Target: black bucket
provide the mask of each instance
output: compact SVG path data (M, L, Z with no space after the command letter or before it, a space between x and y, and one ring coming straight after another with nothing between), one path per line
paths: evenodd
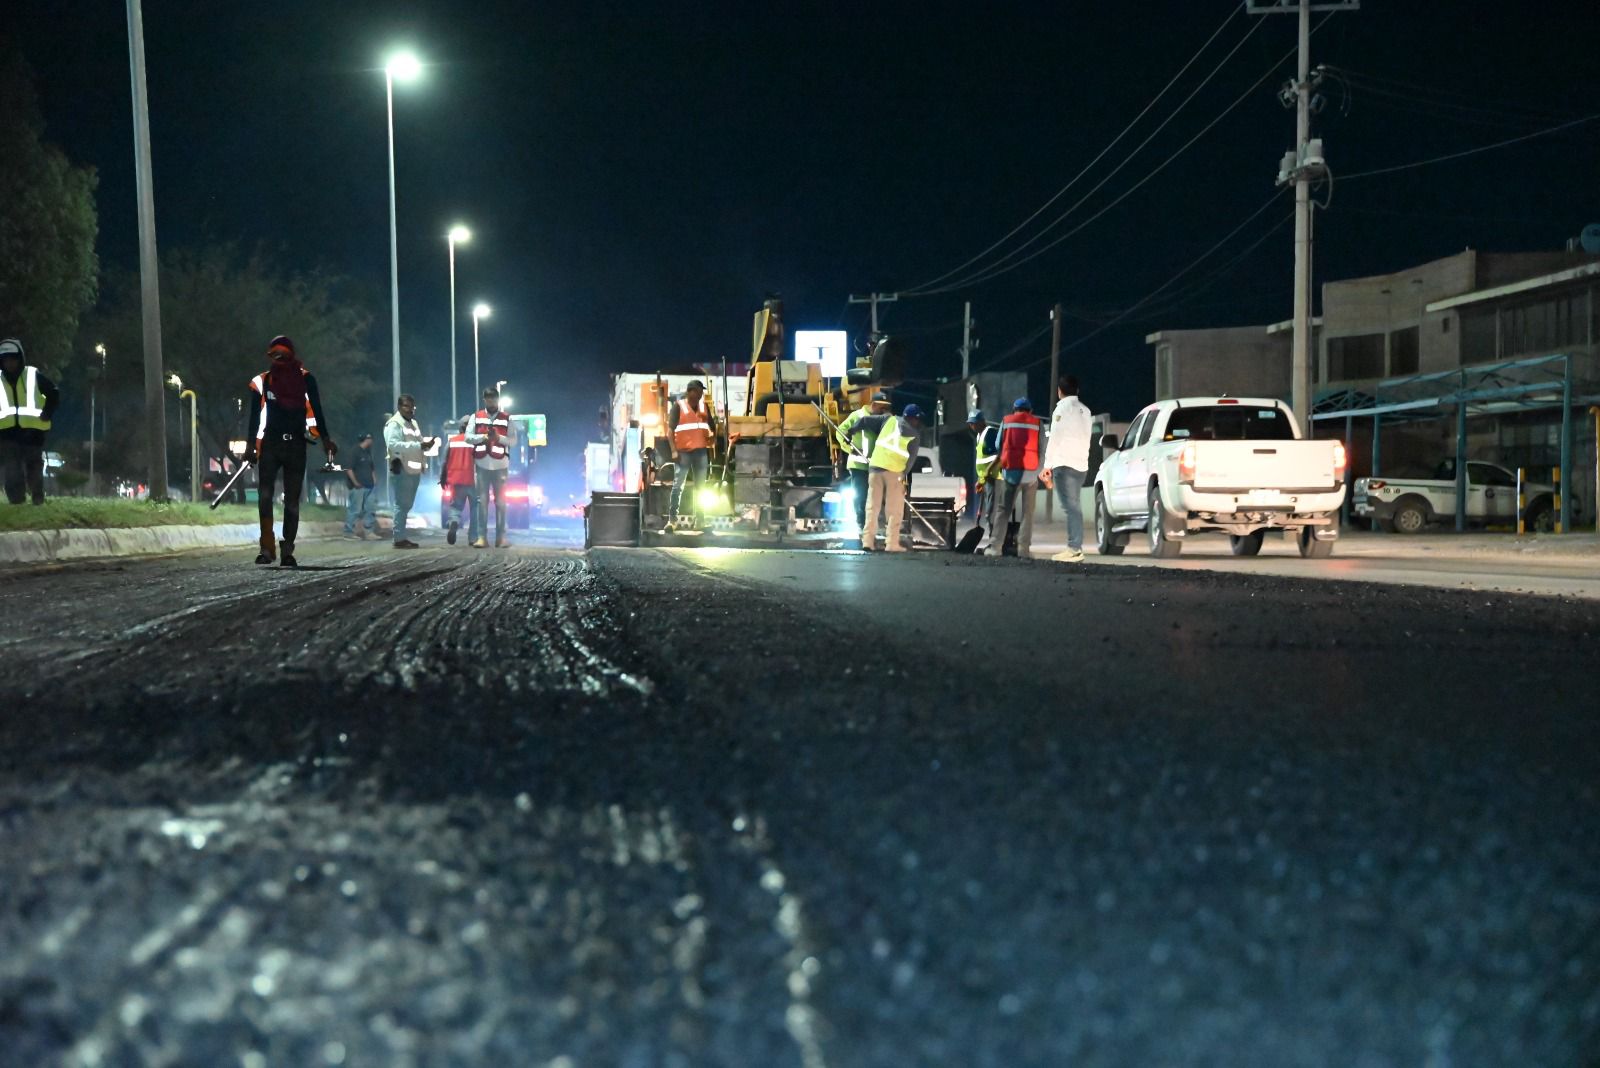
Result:
M635 493L593 492L590 503L585 509L585 547L607 546L636 547L640 541L640 495Z

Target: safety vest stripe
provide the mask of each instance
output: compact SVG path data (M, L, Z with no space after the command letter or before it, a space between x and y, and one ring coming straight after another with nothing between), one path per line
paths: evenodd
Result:
M1001 431L1004 433L1008 431L1020 431L1037 434L1039 431L1039 426L1017 422L1018 423L1014 423L1009 422L1002 425Z

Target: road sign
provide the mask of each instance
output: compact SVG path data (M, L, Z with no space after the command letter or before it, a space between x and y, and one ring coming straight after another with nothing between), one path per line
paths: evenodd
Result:
M531 414L520 417L525 423L527 443L530 447L542 447L547 445L546 418L545 414Z

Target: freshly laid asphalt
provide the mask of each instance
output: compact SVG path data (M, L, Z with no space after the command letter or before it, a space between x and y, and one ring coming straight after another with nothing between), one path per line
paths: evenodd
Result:
M949 554L428 548L412 553L336 541L302 546L299 572L252 568L248 551L1 571L12 622L0 647L0 1065L946 1065L1577 1066L1600 1064L1600 702L1594 698L1600 602L1328 581L1313 577L972 559Z

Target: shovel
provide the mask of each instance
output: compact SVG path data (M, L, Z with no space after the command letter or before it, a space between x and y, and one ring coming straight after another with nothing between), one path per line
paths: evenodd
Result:
M215 510L225 498L235 483L251 465L251 461L243 460L239 468L223 487L214 500L210 504L210 509Z

